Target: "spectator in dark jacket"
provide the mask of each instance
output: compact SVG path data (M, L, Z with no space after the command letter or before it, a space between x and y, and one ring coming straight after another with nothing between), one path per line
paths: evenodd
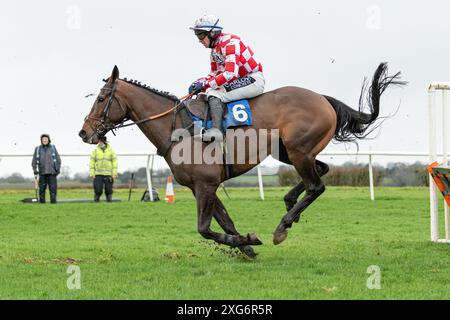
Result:
M60 172L61 164L61 160L55 146L51 144L50 136L47 134L42 134L40 138L41 142L41 145L36 147L33 155L32 166L35 177L39 179L39 203L45 203L45 195L47 184L49 187L51 203L56 203L57 189L57 176Z

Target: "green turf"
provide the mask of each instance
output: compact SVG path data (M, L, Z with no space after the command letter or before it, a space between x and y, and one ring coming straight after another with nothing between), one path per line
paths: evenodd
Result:
M252 185L258 185L258 176L244 175L242 175L231 179L226 182L226 184L246 184L251 186ZM279 179L277 175L266 175L263 177L263 181L265 185L279 185Z
M259 194L257 188L229 189L232 200L219 193L241 233L256 232L264 244L254 249L260 254L255 261L248 261L233 251L203 240L196 230L196 210L192 194L186 190L176 190L176 203L139 203L141 191L133 193L133 202L127 202L127 190L118 190L115 195L125 202L44 205L19 203L19 199L33 196L33 192L15 191L0 191L0 299L299 299L450 299L450 245L434 244L429 241L428 194L427 188L376 188L376 202L370 202L367 188L330 188L303 214L301 221L290 230L287 240L279 246L272 245L272 233L284 213L283 196L287 188L265 189L266 201L258 200ZM79 265L81 272L81 290L67 289L67 269L70 264ZM369 290L366 285L369 265L378 265L381 271L381 290ZM59 198L91 198L91 190L60 190Z

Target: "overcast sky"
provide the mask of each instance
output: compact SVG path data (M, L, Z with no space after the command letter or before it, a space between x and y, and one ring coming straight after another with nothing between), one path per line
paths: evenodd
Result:
M39 142L40 133L48 132L60 153L90 153L93 147L83 143L77 134L96 97L84 98L89 93L97 94L102 85L101 79L109 76L114 65L119 67L121 76L136 79L153 87L183 96L191 82L209 71L209 50L202 47L188 28L198 17L207 12L218 16L225 32L235 33L250 45L263 65L266 79L266 91L288 85L300 86L335 97L356 108L363 77L372 75L380 61L388 61L391 73L401 70L409 85L403 89L393 89L386 92L381 107L381 114L390 114L400 105L398 113L384 123L376 139L360 143L360 150L418 152L428 151L427 86L430 81L450 81L450 3L446 1L413 1L324 0L320 1L154 1L59 1L1 1L0 8L1 55L0 64L0 107L2 140L0 154L30 154ZM119 153L149 153L156 150L138 129L124 129L115 137L109 134L112 147ZM3 159L0 163L0 177L14 170L31 176L30 159L18 160ZM74 172L87 170L87 159L67 159ZM141 159L137 162L123 160L119 171L146 164ZM356 150L353 145L331 144L326 151Z

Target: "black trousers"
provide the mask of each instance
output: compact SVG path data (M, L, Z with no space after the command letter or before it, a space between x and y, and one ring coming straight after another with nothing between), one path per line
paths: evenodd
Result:
M56 203L57 189L57 175L55 174L42 174L44 175L39 175L39 202L41 203L45 203L45 197L47 185L49 187L50 197L51 203Z
M102 194L104 189L107 201L110 202L112 198L113 188L113 181L112 176L96 175L93 182L94 191L95 195L94 197L94 201L98 202Z

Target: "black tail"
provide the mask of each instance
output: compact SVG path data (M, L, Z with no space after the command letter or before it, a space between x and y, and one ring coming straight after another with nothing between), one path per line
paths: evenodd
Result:
M387 76L387 63L383 62L378 67L373 77L371 85L368 89L366 78L363 84L359 101L359 111L354 110L342 102L332 97L323 95L335 109L337 117L337 124L334 139L341 142L350 142L367 137L376 127L368 131L369 127L373 124L378 117L380 105L380 97L389 85L404 85L408 82L400 81L400 71L393 76ZM365 103L369 106L370 113L363 113Z

